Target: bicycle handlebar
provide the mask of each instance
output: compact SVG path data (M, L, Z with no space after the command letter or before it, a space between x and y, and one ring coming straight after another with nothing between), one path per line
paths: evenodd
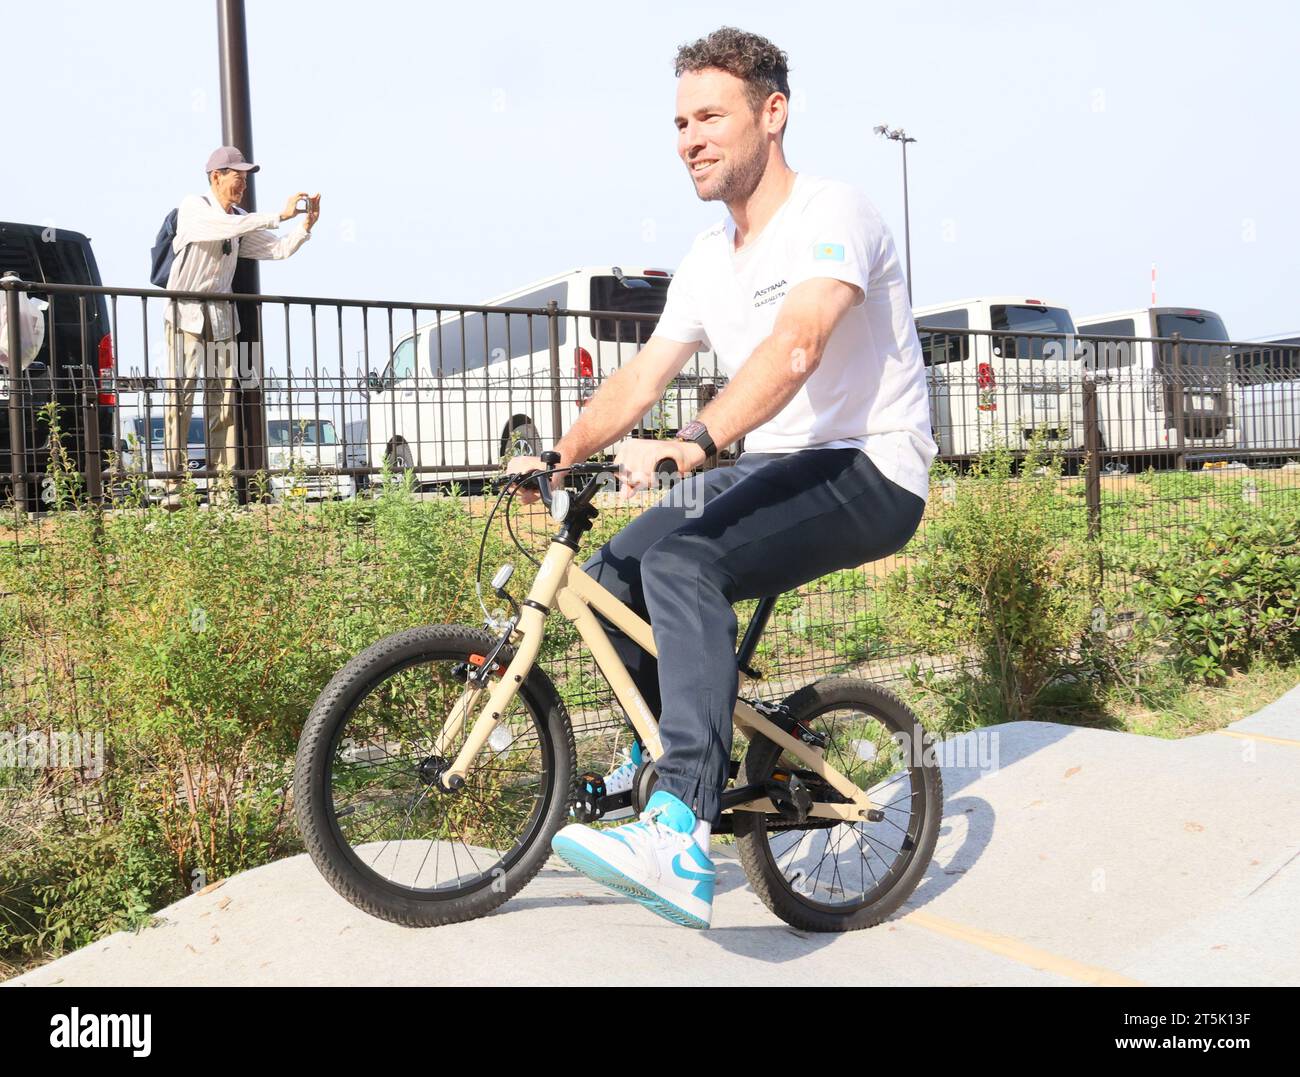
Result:
M549 452L542 456L548 467L516 474L498 476L491 480L493 485L501 484L501 492L487 520L479 553L480 564L477 578L481 578L481 563L490 523L502 501L532 482L537 482L539 495L553 520L564 523L567 528L574 519L574 511L586 508L596 488L598 476L606 473L619 474L623 469L613 463L584 463L555 468L558 456L548 461ZM561 503L559 517L556 513L555 497L550 484L551 477L561 473L587 475L592 477L572 500L566 492L561 491L567 504ZM508 511L505 524L517 548L535 564L539 563L519 541L510 525ZM671 457L665 457L656 462L656 472L660 471L663 464L676 465ZM590 525L587 519L583 529Z
M518 489L535 480L540 498L548 510L552 507L553 499L550 478L558 474L584 475L591 476L591 480L579 492L574 500L574 505L581 505L587 503L596 484L595 480L601 475L607 473L620 475L623 469L613 463L581 463L562 467L553 466L524 473L513 479ZM655 470L657 474L665 463L675 467L677 463L670 457L664 457L656 462Z

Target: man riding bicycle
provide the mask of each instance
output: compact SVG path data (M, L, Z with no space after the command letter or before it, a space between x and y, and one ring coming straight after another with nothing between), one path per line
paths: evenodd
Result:
M921 522L934 454L924 370L903 275L891 235L868 199L848 185L794 173L782 153L789 98L786 54L762 37L726 27L680 49L676 58L678 152L702 201L724 201L730 217L699 235L673 278L656 331L635 358L606 380L556 447L563 468L624 439L698 349L712 347L729 379L726 389L672 440L626 439L614 458L629 489L647 488L666 457L686 476L744 436L747 447L734 466L707 471L684 482L610 540L583 568L653 625L658 662L614 629L610 637L659 724L662 746L656 790L638 821L608 830L573 824L556 834L552 849L576 869L677 923L710 926L715 872L707 850L728 774L738 677L734 602L782 593L830 572L882 558L903 547ZM542 468L537 457L512 459L512 474Z

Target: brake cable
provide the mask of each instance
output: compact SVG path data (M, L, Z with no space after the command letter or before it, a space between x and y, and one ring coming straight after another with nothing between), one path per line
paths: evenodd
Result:
M533 481L540 476L572 471L577 464L562 468L554 468L547 471L536 471L507 478L484 523L477 560L475 586L477 600L488 624L495 627L503 623L487 609L482 597L482 571L487 539L491 524L504 499L509 498L504 517L508 534L515 547L535 566L540 567L540 561L532 555L515 533L512 525L510 507L514 500L514 495L527 482Z

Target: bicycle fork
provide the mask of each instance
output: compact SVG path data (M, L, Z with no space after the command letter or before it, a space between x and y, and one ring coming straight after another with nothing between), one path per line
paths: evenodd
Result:
M508 639L517 646L514 656L489 693L487 702L470 728L465 742L451 764L439 777L438 782L445 790L454 791L462 787L471 763L487 743L534 664L543 639L545 619L574 555L574 551L561 543L552 543L539 569ZM454 705L441 732L434 741L434 755L444 755L462 731L483 688L469 685ZM492 669L482 668L482 679L493 677ZM485 667L492 661L490 656L485 656Z

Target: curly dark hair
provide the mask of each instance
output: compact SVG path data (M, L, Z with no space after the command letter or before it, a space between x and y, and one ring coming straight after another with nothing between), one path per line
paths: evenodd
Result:
M764 37L732 27L722 27L706 36L679 48L675 61L675 73L678 78L684 73L710 69L722 70L744 81L747 99L756 115L772 94L779 92L789 99L788 60L787 54Z

